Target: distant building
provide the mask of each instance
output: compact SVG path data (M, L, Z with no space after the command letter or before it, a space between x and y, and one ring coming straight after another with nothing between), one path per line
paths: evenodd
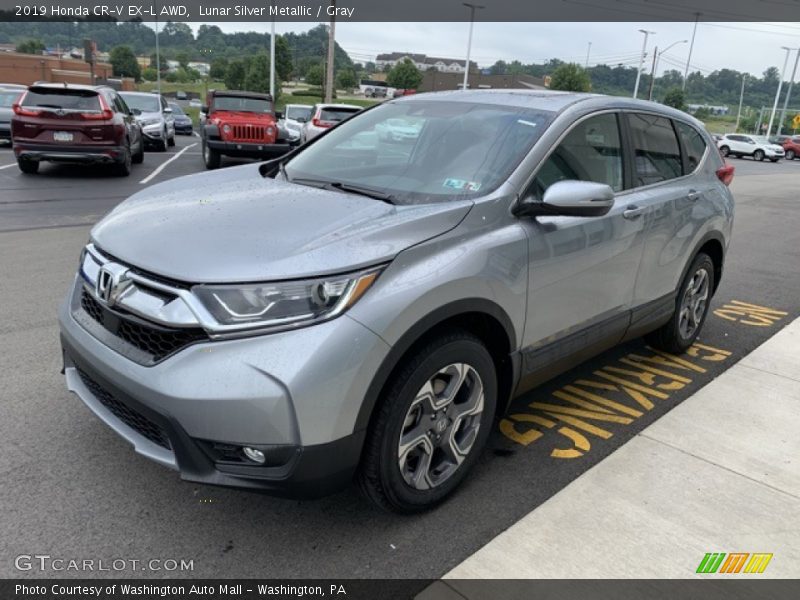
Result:
M688 104L687 108L689 113L692 114L696 113L698 110L703 109L707 110L711 115L728 115L731 109L727 106L718 105L696 104Z
M425 72L430 70L434 70L445 73L464 73L466 61L461 59L430 57L424 54L420 54L399 52L393 52L377 55L375 63L378 70L384 70L394 67L397 63L402 62L406 59L411 60L420 71ZM478 66L474 61L470 61L470 72L474 72L478 70Z
M187 65L188 67L197 71L204 76L208 76L210 72L210 64L205 62L189 62Z

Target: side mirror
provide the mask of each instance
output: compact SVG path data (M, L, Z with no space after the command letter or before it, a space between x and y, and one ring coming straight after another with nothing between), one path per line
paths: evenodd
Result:
M210 108L206 105L201 105L200 112L206 114L208 113L209 109Z
M564 180L553 184L546 191L541 202L531 198L525 199L518 204L514 212L518 216L542 216L546 215L555 216L595 217L607 214L614 204L614 190L608 185L599 183L573 180Z
M172 109L168 107L169 108L164 108L162 112L165 114L170 114L174 111Z
M275 116L276 120L279 120L284 118L284 113L281 111L275 111Z

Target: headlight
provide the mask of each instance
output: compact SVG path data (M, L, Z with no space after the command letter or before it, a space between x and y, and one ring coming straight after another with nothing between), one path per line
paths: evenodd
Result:
M148 127L161 124L159 119L145 119L140 121L142 127Z
M230 125L227 125L227 124L223 126L223 132L228 133L232 130L231 129Z
M239 325L241 329L281 327L302 325L329 319L341 314L361 298L377 278L382 268L377 268L353 274L306 280L244 285L198 285L192 291L218 323L226 326Z

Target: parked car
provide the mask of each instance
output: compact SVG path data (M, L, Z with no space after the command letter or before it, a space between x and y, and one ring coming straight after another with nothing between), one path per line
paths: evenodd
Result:
M365 97L370 98L384 98L387 96L388 90L386 87L378 86L373 87L365 87L364 92Z
M375 131L378 137L381 141L392 142L405 142L415 140L419 136L423 122L421 120L397 118L387 119L375 127Z
M494 424L514 397L601 351L646 334L653 347L678 355L697 339L722 274L733 222L732 166L726 166L703 124L677 109L627 98L527 90L442 92L393 100L359 114L282 159L170 180L147 188L122 203L92 229L74 284L59 314L67 387L141 454L179 472L184 480L311 498L344 488L353 480L378 505L407 514L432 507L452 493L476 463ZM421 135L408 147L380 143L374 129L389 119L421 121Z
M177 103L169 103L168 106L172 111L171 116L173 117L175 133L180 134L193 135L193 123L191 117L189 117Z
M196 108L200 108L202 107L202 103L199 99L193 98L195 99L191 99L189 103L190 107Z
M162 152L167 150L168 146L175 146L175 125L171 110L164 96L156 93L134 92L119 92L128 105L136 112L136 117L141 125L146 145Z
M313 106L305 104L286 104L282 119L279 119L279 123L286 131L289 139L299 139L301 131L303 125L310 120Z
M768 159L773 162L777 162L784 157L785 153L783 148L776 144L771 143L765 136L760 136L740 134L726 134L717 143L721 153L724 157L733 156L739 158L746 156L751 156L754 160L761 161Z
M800 136L796 135L791 136L778 136L769 140L773 143L779 145L784 149L786 160L793 160L800 157Z
M177 91L176 94L176 99L179 100L187 100L188 96L186 92L184 91Z
M416 93L416 89L395 89L393 93L393 97L398 98L396 97L401 97L407 95L411 95Z
M220 166L222 156L266 159L281 156L293 148L296 142L280 139L272 98L269 94L228 90L226 91L210 91L208 98L208 105L201 109L205 117L200 128L202 141L202 156L207 169L214 169Z
M20 170L27 174L36 174L42 161L70 163L95 163L112 165L118 175L129 176L132 163L141 163L144 155L142 131L131 110L117 92L110 87L44 83L30 86L13 106L11 125L15 156Z
M0 143L11 144L12 140L11 135L11 120L13 113L13 104L19 99L27 86L20 86L4 84L0 84Z
M300 139L302 143L307 142L326 130L351 117L363 109L359 106L344 104L326 104L320 103L313 106L311 120L303 124L300 135Z

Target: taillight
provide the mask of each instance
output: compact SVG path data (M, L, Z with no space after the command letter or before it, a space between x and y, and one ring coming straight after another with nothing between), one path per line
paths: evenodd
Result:
M101 112L86 112L80 113L81 118L88 120L109 120L113 118L113 111L108 106L102 95L98 95L98 99L101 107Z
M734 178L735 167L732 165L725 165L717 170L716 174L718 178L724 185L729 186Z
M42 113L42 111L24 107L23 108L22 104L24 96L19 99L20 100L12 105L12 109L14 113L19 116L27 116L31 117L38 116Z
M315 117L315 118L312 119L312 125L316 127L321 127L320 123L320 119L319 119Z

